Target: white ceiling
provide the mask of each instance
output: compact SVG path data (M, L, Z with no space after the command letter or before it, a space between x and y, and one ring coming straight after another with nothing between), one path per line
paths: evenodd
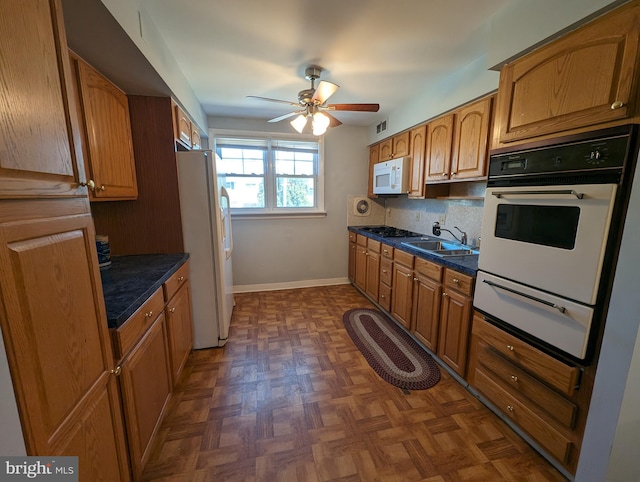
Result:
M481 55L486 46L488 23L493 13L507 4L508 0L328 0L322 2L301 0L140 0L141 6L152 20L188 81L206 113L215 116L272 118L294 110L287 105L247 99L247 94L297 102L297 92L310 86L304 75L305 67L314 64L324 68L321 78L338 84L341 88L330 98L329 103L379 103L381 107L379 114L338 112L334 115L346 124L370 125L400 105L409 102L412 96L424 93L425 87L435 79L467 64Z

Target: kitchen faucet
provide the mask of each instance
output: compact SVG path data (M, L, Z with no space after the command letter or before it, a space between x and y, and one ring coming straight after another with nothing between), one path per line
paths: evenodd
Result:
M453 227L462 233L460 239L451 231L449 229L443 228L440 226L439 222L434 222L432 226L432 233L436 236L440 236L441 231L446 231L450 233L453 237L463 245L467 245L467 233L462 230L456 226Z

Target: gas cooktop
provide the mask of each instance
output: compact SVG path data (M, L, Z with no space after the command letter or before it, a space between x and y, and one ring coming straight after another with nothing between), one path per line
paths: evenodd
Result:
M414 237L423 236L422 234L399 228L387 226L371 226L359 228L362 230L376 235L384 238L391 237Z

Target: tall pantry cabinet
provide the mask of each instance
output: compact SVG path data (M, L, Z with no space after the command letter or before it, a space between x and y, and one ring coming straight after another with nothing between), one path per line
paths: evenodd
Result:
M130 480L121 412L101 286L74 98L72 94L69 60L59 0L24 0L19 2L0 2L0 162L0 324L21 423L27 455L75 455L79 457L79 480Z

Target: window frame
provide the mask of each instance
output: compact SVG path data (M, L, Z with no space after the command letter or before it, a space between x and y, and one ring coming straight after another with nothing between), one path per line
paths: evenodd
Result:
M215 130L211 129L212 148L213 153L217 152L217 144L219 139L227 139L255 141L263 141L267 144L264 176L258 174L255 178L264 177L265 208L231 208L231 216L235 218L257 219L268 218L294 218L325 217L326 213L324 203L324 139L309 135L295 135L291 134L253 131L249 133L225 130ZM274 141L291 142L313 142L318 144L316 174L311 177L315 183L314 195L315 207L297 207L291 208L277 207L277 181L278 177L303 178L307 176L285 175L278 175L275 170Z

